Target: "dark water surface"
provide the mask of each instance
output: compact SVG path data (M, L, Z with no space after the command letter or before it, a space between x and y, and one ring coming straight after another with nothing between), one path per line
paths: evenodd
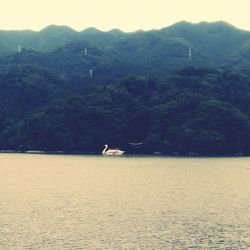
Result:
M250 158L179 158L157 157L128 157L76 156L17 154L0 154L0 249L115 249L250 249Z

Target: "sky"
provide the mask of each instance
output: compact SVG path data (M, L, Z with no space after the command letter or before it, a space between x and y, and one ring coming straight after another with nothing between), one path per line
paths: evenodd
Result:
M89 27L94 27L101 30L106 31L117 28L127 32L135 31L140 29L144 30L159 29L183 20L194 23L203 21L212 22L223 20L241 29L250 30L250 0L87 0L0 0L0 30L18 30L29 29L38 31L51 24L60 25L66 25L78 31L84 30Z

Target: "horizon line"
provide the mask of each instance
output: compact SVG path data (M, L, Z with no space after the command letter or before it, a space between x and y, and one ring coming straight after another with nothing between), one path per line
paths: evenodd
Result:
M234 25L229 22L223 20L211 21L204 21L194 22L183 20L181 20L159 28L154 28L144 29L142 28L136 29L132 31L126 31L120 28L116 27L109 29L101 29L97 27L91 26L87 27L83 29L76 29L66 24L50 24L46 25L42 28L36 30L36 29L25 28L15 29L0 29L1 32L5 31L10 32L12 31L19 32L23 31L40 32L50 27L64 27L76 32L83 32L89 29L98 30L96 31L103 32L110 32L114 30L121 31L119 32L126 33L131 33L138 32L143 31L141 32L155 31L170 27L179 24L184 23L194 25L199 25L203 23L211 24L222 23L226 24L236 29L244 31L250 31L250 29L248 29L240 28Z

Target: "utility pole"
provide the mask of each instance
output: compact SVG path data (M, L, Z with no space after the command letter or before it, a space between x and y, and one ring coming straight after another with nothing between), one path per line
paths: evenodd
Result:
M192 48L190 46L189 51L189 56L188 60L191 60L192 58Z

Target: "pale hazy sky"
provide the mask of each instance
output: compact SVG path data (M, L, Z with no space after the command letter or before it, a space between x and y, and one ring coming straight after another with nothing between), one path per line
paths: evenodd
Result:
M87 0L0 0L0 30L17 30L24 29L39 30L51 24L66 25L71 27L76 30L82 30L88 27L94 27L106 31L114 28L118 28L124 31L134 31L140 29L146 30L157 29L174 24L179 21L184 20L195 23L202 21L206 21L211 22L221 20L228 22L241 29L250 30L250 0Z

